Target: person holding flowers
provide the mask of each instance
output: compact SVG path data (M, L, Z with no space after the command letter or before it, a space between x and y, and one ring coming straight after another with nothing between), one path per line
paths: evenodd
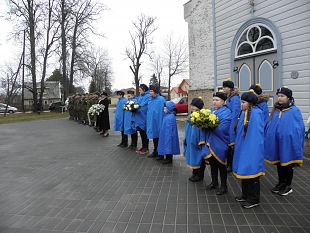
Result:
M277 166L278 178L278 183L271 191L274 193L285 196L293 192L291 185L292 183L294 167L302 165L304 152L304 135L305 129L301 112L294 104L294 99L292 95L292 90L286 87L282 87L277 90L278 101L274 105L274 107L271 113L270 120L267 125L266 129L265 146L265 158L266 162Z
M216 127L207 129L206 134L206 144L203 148L203 152L206 163L210 165L211 171L211 178L212 182L206 188L210 190L218 188L218 170L220 174L221 185L215 194L220 195L227 193L227 177L226 158L228 149L229 139L229 131L231 119L231 110L224 104L228 96L222 91L213 93L213 105L214 107L210 109L211 112L215 114L215 115L210 114L210 119L214 124L217 119L219 121L219 125Z
M254 90L249 90L251 91L243 93L241 97L242 103L242 111L239 116L235 127L236 137L235 142L233 164L233 174L236 178L241 179L242 195L235 198L236 201L241 203L243 208L249 209L259 205L260 199L260 184L259 177L265 174L264 157L264 129L265 125L262 110L256 106L259 98L254 94Z
M192 170L192 176L188 179L193 182L198 182L204 180L205 163L203 159L202 148L202 144L204 144L205 134L205 130L200 128L202 121L203 115L201 115L199 111L203 108L204 102L199 98L193 98L190 105L191 113L188 120L185 123L185 132L184 149L184 153L186 162Z
M164 97L160 96L158 93L159 91L157 86L152 85L151 84L149 88L150 92L150 98L148 103L147 116L147 138L153 140L154 149L153 153L147 157L154 158L158 157L158 153L157 150L159 138L159 133L161 128L164 112L164 107L165 101Z
M127 102L124 106L124 111L125 109L124 116L124 134L127 135L131 135L131 143L128 148L135 151L137 147L137 132L134 125L133 112L137 110L139 107L139 105L135 102L136 100L134 96L134 91L130 90L128 90L127 93Z
M139 149L135 151L138 153L144 155L148 153L148 147L149 143L146 132L146 122L147 114L148 104L150 97L148 86L144 84L140 84L139 88L139 92L140 94L137 98L136 100L140 107L138 108L136 112L134 112L133 117L135 125L135 127L140 133L142 143L142 147Z
M228 78L228 79L222 82L223 90L227 95L226 105L231 111L231 121L230 130L229 135L230 133L229 145L229 149L227 155L227 166L228 172L231 172L233 156L235 139L234 128L236 122L241 109L241 104L239 95L238 91L234 86L234 82L230 79L232 78Z
M164 115L159 135L158 150L159 157L156 159L162 161L162 164L171 164L173 161L173 155L177 155L180 154L178 131L177 127L176 118L173 112L175 105L172 101L168 101L165 103L164 110Z
M124 132L124 106L127 100L126 99L124 96L125 93L122 91L118 91L116 92L118 100L116 107L114 118L114 131L120 131L121 133L121 143L117 145L120 147L127 147L128 145L128 137Z

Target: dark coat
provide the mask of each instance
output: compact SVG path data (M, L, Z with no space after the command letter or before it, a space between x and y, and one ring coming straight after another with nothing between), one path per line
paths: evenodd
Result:
M98 116L97 119L97 125L99 129L105 131L110 129L109 112L108 108L110 103L109 99L107 98L103 99L102 99L97 103L105 106L104 112L103 110Z

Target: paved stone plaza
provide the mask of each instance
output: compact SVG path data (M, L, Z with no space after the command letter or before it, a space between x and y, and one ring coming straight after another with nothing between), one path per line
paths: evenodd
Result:
M296 169L293 184L294 193L287 197L276 196L269 191L277 181L275 168L268 166L267 175L261 179L261 207L249 210L242 209L234 200L234 196L240 194L239 182L229 175L229 193L224 196L216 196L214 191L205 191L205 185L211 181L208 169L203 182L194 184L188 181L191 172L180 157L175 158L173 166L165 166L156 161L118 147L120 138L118 133L111 133L108 138L101 137L91 128L66 119L0 125L0 232L5 233L68 232L107 233L111 232L142 233L227 233L310 233L310 161L306 160L302 169Z

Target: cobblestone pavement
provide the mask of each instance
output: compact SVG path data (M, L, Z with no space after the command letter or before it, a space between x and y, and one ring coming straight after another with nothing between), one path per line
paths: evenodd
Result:
M204 182L193 184L187 180L191 173L181 157L175 157L173 166L164 166L158 162L122 148L116 147L120 140L119 134L112 132L108 138L101 137L91 128L66 119L0 125L0 233L58 232L117 233L171 233L236 233L310 233L310 161L307 160L301 169L296 169L293 184L294 193L286 198L274 195L269 191L276 182L276 172L275 167L268 166L267 175L261 179L261 206L247 211L234 201L234 196L240 193L240 184L232 176L228 177L229 193L224 196L216 196L214 191L206 191L205 187L210 181L209 169L207 169Z

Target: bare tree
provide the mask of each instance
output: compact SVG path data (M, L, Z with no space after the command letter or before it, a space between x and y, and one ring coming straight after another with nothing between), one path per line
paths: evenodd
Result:
M102 5L91 0L85 0L81 1L75 2L75 5L72 7L71 12L73 22L71 42L71 57L70 66L69 89L69 93L72 94L73 90L74 74L76 70L76 67L79 68L78 63L84 63L85 57L84 51L86 50L90 43L89 39L89 34L101 35L95 32L95 28L93 26L93 22L97 20L100 14L104 9L103 5Z
M92 78L91 82L92 88L92 90L99 91L99 92L104 91L106 91L109 95L111 92L112 83L111 85L112 76L112 72L111 61L109 57L108 56L107 52L99 48L95 49L93 48L89 57L90 58L88 66L89 74Z
M7 109L9 105L12 101L12 97L20 90L20 86L21 86L18 82L18 78L20 70L22 66L23 54L20 57L17 69L15 72L11 66L7 66L7 72L6 70L7 76L7 78L3 80L1 80L2 85L6 90L6 106L4 116L5 118L7 111Z
M163 61L163 60L160 55L155 55L151 60L151 64L152 70L155 74L158 80L159 89L161 88L162 82L162 75L164 66Z
M39 10L42 4L37 0L8 0L10 8L10 12L11 16L15 16L20 21L22 30L18 31L17 34L23 32L25 29L30 47L30 64L29 66L31 74L32 80L33 107L33 111L37 111L37 105L38 95L37 97L36 69L36 39L38 36L38 30L37 26L41 16Z
M179 75L187 71L188 63L187 65L188 60L188 56L186 43L182 40L177 40L179 41L174 42L171 35L170 35L165 44L165 52L164 50L166 65L168 69L168 98L170 101L171 95L170 97L171 81L172 77L175 76Z
M66 99L69 94L69 85L67 75L67 36L69 20L69 13L71 10L72 2L68 0L60 0L59 7L59 13L60 11L59 19L61 30L61 56L60 60L61 60L62 73L63 81L62 80L63 86L63 97L65 101Z
M142 61L141 62L143 54L149 55L148 46L152 44L152 40L151 36L156 29L155 22L156 18L148 16L141 14L133 24L134 28L133 31L130 31L131 43L131 47L126 48L125 52L127 57L131 62L130 69L134 76L134 83L136 88L136 92L138 95L139 86L140 82L139 77L139 72Z
M48 4L43 6L43 10L47 13L47 17L43 22L43 29L45 29L45 37L43 40L44 45L43 45L41 50L43 59L42 70L41 80L40 83L39 104L41 106L43 106L43 95L45 88L45 83L47 66L47 62L49 57L54 50L52 50L54 43L59 39L59 35L58 34L60 25L58 24L57 23L57 18L55 12L54 13L55 8L56 0L48 0Z

